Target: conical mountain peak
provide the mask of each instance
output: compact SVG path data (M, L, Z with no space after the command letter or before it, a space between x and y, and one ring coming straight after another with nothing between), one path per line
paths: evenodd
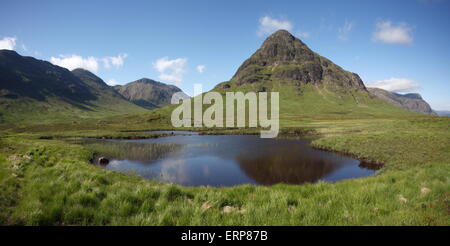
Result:
M290 84L306 84L311 83L316 85L323 84L332 84L341 87L354 87L365 90L365 86L357 74L350 73L344 70L327 59L315 53L304 43L286 30L278 30L267 38L256 52L241 65L231 80L238 85L258 83L266 83L272 81L284 82Z
M265 64L280 63L294 63L299 64L307 61L311 61L314 57L314 53L299 39L293 36L292 34L285 30L279 30L267 38L264 42L259 50L255 54L256 58L264 60Z
M295 46L296 44L301 46L305 46L305 44L299 39L294 36L289 32L286 30L281 29L275 32L266 39L262 46L263 47L268 45L275 44L289 46Z

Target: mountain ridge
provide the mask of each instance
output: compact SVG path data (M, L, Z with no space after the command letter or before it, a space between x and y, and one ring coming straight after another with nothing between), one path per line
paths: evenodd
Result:
M133 113L146 112L144 109L128 101L124 98L97 76L86 70L78 69L71 71L65 68L32 57L22 56L15 51L7 50L0 50L0 122L7 122L43 120L48 121L56 119L60 120L76 118L97 117L127 113Z
M393 92L389 92L389 91L378 88L367 88L370 93L376 96L382 100L393 105L406 109L410 111L420 113L433 115L435 114L428 103L424 100L420 94L416 93L401 94Z
M54 65L46 61L39 60L32 57L21 56L17 52L9 50L0 50L0 88L4 93L6 91L17 96L22 95L41 101L45 101L46 95L51 94L56 96L61 95L68 98L73 101L82 103L86 101L95 99L95 96L91 93L86 85L67 69Z
M58 118L97 117L101 116L144 112L148 109L153 109L169 105L173 94L182 90L175 86L152 80L147 78L143 78L127 84L113 87L104 82L100 77L85 69L78 68L71 71L67 69L53 64L47 61L37 59L32 57L22 56L15 51L9 50L0 50L0 122L14 122L16 118L22 120L31 120L35 118L51 119L44 116L50 114ZM183 93L181 97L189 97Z
M128 100L140 106L148 109L152 109L166 106L170 105L172 96L174 93L181 92L185 95L181 96L188 99L188 97L181 89L176 86L167 84L146 78L141 78L141 79L128 83L124 85L118 85L114 86L115 90Z

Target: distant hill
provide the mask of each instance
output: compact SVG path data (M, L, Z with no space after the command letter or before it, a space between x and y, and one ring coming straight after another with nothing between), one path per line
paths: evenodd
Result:
M285 30L279 30L268 37L257 51L244 61L230 80L217 84L214 90L223 93L230 91L275 91L280 93L280 117L288 124L293 121L311 118L326 119L337 119L377 117L406 116L414 114L387 103L368 92L363 82L356 73L348 72L329 60L312 51L306 44Z
M170 105L171 101L172 95L177 92L182 92L182 90L177 87L173 85L169 85L146 78L143 78L136 81L129 83L125 85L118 85L113 88L124 97L130 101L140 106L148 109L152 109L166 106ZM183 97L185 98L190 97L183 93Z
M437 115L442 116L450 117L450 111L435 111L437 110L434 111Z
M368 88L368 91L382 100L386 102L394 105L414 112L426 114L435 114L428 103L417 93L401 94L391 92L378 88Z
M85 70L77 69L72 72L66 69L35 58L22 56L11 50L0 50L0 122L23 122L41 120L41 122L77 118L99 117L118 114L145 112L144 109L128 101L113 89L104 83L100 78Z

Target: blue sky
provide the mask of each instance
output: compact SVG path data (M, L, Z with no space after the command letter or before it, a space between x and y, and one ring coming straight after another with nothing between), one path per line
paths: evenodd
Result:
M400 92L419 92L437 110L450 110L449 84L450 80L450 0L348 1L134 1L38 1L2 0L0 12L0 48L13 49L23 55L32 56L70 68L80 66L89 69L109 83L126 83L145 77L177 85L189 94L193 92L193 83L202 83L205 91L217 84L230 79L240 64L254 52L271 32L279 28L284 28L303 40L311 49L333 61L345 69L359 74L365 83Z

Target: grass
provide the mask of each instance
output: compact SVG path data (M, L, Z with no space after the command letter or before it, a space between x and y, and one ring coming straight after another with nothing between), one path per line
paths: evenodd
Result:
M100 169L88 163L96 149L59 139L38 139L39 133L8 133L0 141L0 175L1 179L0 214L1 224L14 225L450 225L450 195L450 118L420 117L413 119L388 119L317 121L301 122L296 126L315 127L315 134L321 137L313 141L313 145L385 163L385 167L374 177L347 180L331 184L325 183L297 185L252 186L248 185L225 188L201 187L185 187L145 180L139 177ZM299 129L286 129L282 131L296 133ZM81 134L75 128L69 135Z
M102 156L108 159L124 159L136 161L143 161L156 160L164 157L167 153L177 151L181 145L165 143L155 144L148 144L128 142L113 142L107 141L89 140L85 140L78 143L85 147L93 152L94 157L98 157Z
M356 91L337 93L330 87L317 88L310 85L295 86L266 81L257 85L248 84L241 86L239 90L255 90L254 86L262 86L280 92L281 138L285 135L301 137L314 136L312 143L315 147L340 152L373 162L383 163L384 167L373 177L346 180L331 184L325 183L297 185L252 186L248 185L225 188L201 187L186 187L145 180L137 176L110 171L96 167L88 162L98 153L120 158L122 149L140 155L157 157L177 147L169 146L141 153L139 145L129 146L102 145L94 143L80 145L73 142L82 138L120 138L129 139L159 137L148 131L173 129L170 123L171 106L134 115L109 116L103 115L96 118L77 117L63 120L59 117L31 124L0 124L0 224L9 225L446 225L450 225L450 117L425 116L409 112L384 103L364 93ZM259 134L259 129L251 128L204 129L190 128L205 134ZM236 86L232 80L228 89L215 89L220 92L236 90Z

